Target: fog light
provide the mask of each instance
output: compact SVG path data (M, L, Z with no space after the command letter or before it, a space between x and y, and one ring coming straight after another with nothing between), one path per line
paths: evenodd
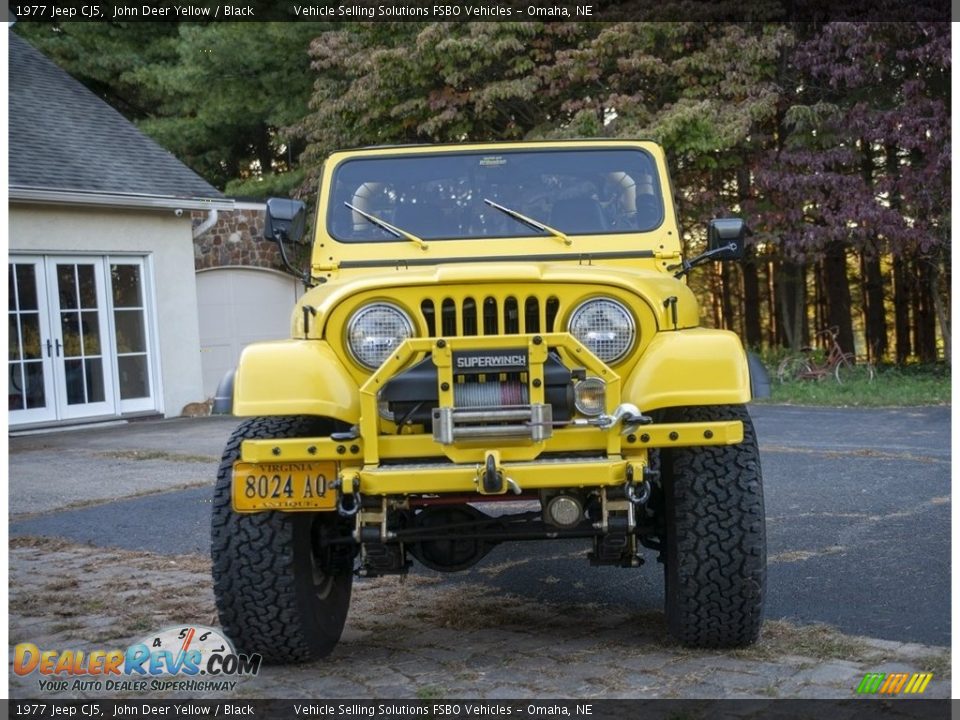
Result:
M577 383L574 389L575 397L575 407L581 414L589 416L599 416L605 410L605 382L599 378L591 377Z
M559 495L554 497L548 502L546 510L546 519L549 523L558 527L565 528L573 527L579 524L583 516L583 508L580 502L576 498L565 495Z

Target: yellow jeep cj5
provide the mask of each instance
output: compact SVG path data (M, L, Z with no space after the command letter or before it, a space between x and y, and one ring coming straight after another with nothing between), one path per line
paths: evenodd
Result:
M475 565L501 541L582 541L591 545L590 564L637 568L648 548L665 567L666 622L676 640L694 647L734 647L754 642L760 631L765 583L765 526L758 444L745 405L751 398L750 364L738 337L730 332L699 327L698 305L683 277L700 262L740 258L746 230L740 219L711 220L706 253L685 260L663 150L652 142L618 140L373 148L334 153L322 171L307 290L292 312L291 339L250 345L218 391L220 409L245 418L227 444L219 471L212 517L212 553L216 600L223 628L242 652L258 652L273 662L303 661L329 654L338 641L347 615L353 578L407 573L414 560L436 571L460 571ZM295 200L268 201L265 234L283 253L303 236L305 209Z

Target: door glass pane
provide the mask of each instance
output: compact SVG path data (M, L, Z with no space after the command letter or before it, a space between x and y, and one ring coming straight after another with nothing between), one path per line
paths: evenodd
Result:
M57 264L57 280L60 309L75 309L77 306L77 295L75 273L75 266L71 265Z
M141 307L140 269L139 265L117 264L111 264L111 277L114 308L129 307Z
M14 279L14 264L8 264L8 311L15 311L18 307L17 303L15 282Z
M99 355L101 352L100 348L99 325L99 312L83 312L81 315L81 324L83 340L83 349L85 355Z
M75 312L61 312L61 331L63 339L63 355L66 357L78 357L83 354L82 349L80 330L80 314Z
M47 408L46 387L44 345L46 339L41 334L41 319L46 320L46 315L41 318L39 301L44 300L44 314L47 297L39 298L38 264L34 262L9 262L8 278L10 282L10 312L8 316L8 356L10 360L8 367L8 409L17 411ZM64 275L69 280L69 272Z
M101 358L85 359L87 403L103 402L105 399L103 364Z
M20 310L38 310L38 305L37 285L36 281L35 267L31 264L16 264L16 270L17 282L18 306Z
M40 359L42 354L41 345L39 313L23 313L20 318L21 330L22 349L23 357L27 359Z
M97 289L94 265L77 265L79 280L79 291L81 306L83 308L97 308Z
M24 408L24 404L23 383L21 373L21 363L10 362L8 366L8 409L12 411L15 410L20 410Z
M86 401L85 392L85 383L83 375L83 361L78 359L68 359L63 362L65 376L67 400L67 405L82 404Z
M150 395L147 367L147 359L145 355L118 357L120 395L123 400L146 397Z
M24 368L26 387L25 391L26 397L26 406L28 409L45 407L46 405L44 386L44 378L42 361L33 361L24 363Z
M8 326L8 359L11 361L19 360L21 356L17 318L16 314L10 312Z
M116 330L117 353L126 353L141 352L146 351L144 331L143 313L139 310L119 310L114 313Z
M143 267L139 262L133 263L116 262L110 264L110 296L112 300L116 350L119 393L121 400L149 399L151 395L150 376L150 361L147 351L147 332L144 287Z

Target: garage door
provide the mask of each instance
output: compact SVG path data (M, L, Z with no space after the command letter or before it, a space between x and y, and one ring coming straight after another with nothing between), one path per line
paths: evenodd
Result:
M215 268L196 273L204 390L206 397L212 397L220 380L226 371L235 367L243 348L248 344L260 341L288 338L292 308L302 291L302 284L290 276L275 271L251 268Z

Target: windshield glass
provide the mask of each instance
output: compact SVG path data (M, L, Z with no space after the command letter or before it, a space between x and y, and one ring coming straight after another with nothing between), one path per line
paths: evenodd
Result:
M654 160L641 149L553 149L543 150L428 154L350 159L340 164L334 173L326 227L333 238L345 242L405 242L361 214L366 213L424 240L511 237L547 237L551 234L490 205L490 201L567 235L600 234L650 231L663 221L663 208Z

